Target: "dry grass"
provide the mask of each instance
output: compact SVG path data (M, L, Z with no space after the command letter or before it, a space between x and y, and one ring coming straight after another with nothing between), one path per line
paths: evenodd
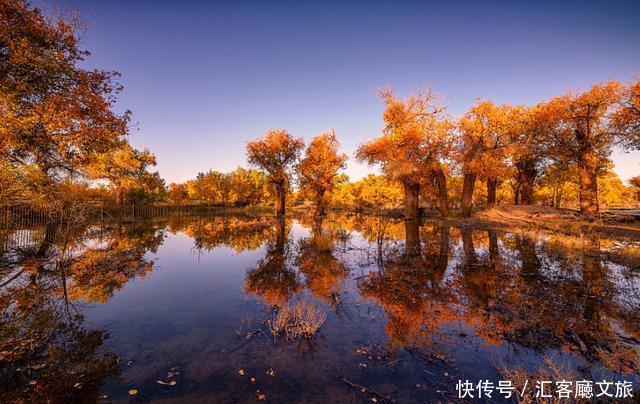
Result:
M296 301L293 305L289 304L285 305L279 309L275 317L268 322L269 329L274 336L282 336L289 340L293 340L303 338L313 338L320 328L326 319L325 313L309 302L303 301Z
M555 383L555 381L564 380L569 381L576 380L576 376L570 367L563 367L548 356L544 356L543 365L536 370L532 371L528 371L520 367L516 367L508 368L505 364L498 366L498 370L504 380L511 380L515 389L512 398L519 403L532 403L543 402L556 403L567 402L567 399L560 399L556 397L548 398L539 398L535 397L535 385L536 381L551 381ZM520 394L526 386L525 394L521 397Z
M324 231L319 234L320 235L315 236L313 240L315 247L318 251L325 252L332 252L334 247L334 239L333 235L328 232Z

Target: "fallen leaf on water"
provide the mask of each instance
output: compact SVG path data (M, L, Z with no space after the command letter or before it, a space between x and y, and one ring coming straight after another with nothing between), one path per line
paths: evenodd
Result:
M245 373L243 369L240 369L238 372L239 375L244 375Z
M177 382L173 380L169 382L165 382L161 380L156 380L157 383L162 385L175 386Z
M276 372L271 368L267 370L266 373L269 376L275 376Z
M266 400L266 395L262 393L261 394L259 390L257 392L257 397L259 401L263 401Z
M378 400L374 397L372 397L371 400L373 402L377 402Z
M251 383L255 383L256 379L253 377L250 378Z
M130 389L128 392L129 395L136 395L138 392L138 390L136 389Z

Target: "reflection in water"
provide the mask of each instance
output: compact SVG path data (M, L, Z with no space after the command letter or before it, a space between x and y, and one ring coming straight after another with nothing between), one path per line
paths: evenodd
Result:
M341 296L345 281L349 273L348 267L343 261L336 257L334 252L339 248L338 243L344 245L349 238L339 229L328 226L323 228L322 218L316 218L312 226L311 237L299 239L296 265L305 279L305 286L313 295L328 302L338 310L340 306Z
M162 233L143 227L126 230L120 225L108 230L82 226L57 227L48 225L39 241L25 247L19 246L2 252L2 261L9 264L2 266L2 288L0 292L0 305L3 314L0 320L0 401L11 402L27 398L31 401L84 401L96 398L104 378L117 375L119 358L116 354L100 351L106 336L106 331L88 329L85 324L79 301L105 303L131 279L150 273L153 265L143 258L146 251L155 249L162 241Z
M30 230L29 242L21 246L11 241L12 234L3 234L6 249L0 253L0 402L24 399L61 401L92 400L105 392L123 398L132 382L122 372L121 351L135 358L136 352L171 357L170 351L149 350L142 337L131 343L106 338L111 325L89 326L85 318L85 306L90 303L98 314L123 297L145 292L146 283L140 284L137 292L127 292L132 279L158 278L154 258L165 260L161 272L176 273L183 282L184 263L173 265L166 259L209 255L228 266L235 290L219 297L230 308L246 294L257 297L265 316L304 302L327 317L311 357L265 338L244 342L232 353L237 360L255 361L262 357L303 373L320 358L327 375L320 383L273 379L271 387L297 399L311 399L314 394L337 394L344 402L357 400L336 375L355 373L359 383L379 385L399 400L452 399L415 386L425 386L424 378L445 368L460 378L495 375L497 366L516 364L508 359L517 354L526 365L538 366L549 354L569 364L582 378L609 373L637 379L640 357L640 279L632 264L637 261L638 241L533 234L515 229L508 231L435 222L401 221L388 218L330 214L326 219L223 216L200 218L172 218L164 222L61 228L53 226ZM179 304L205 308L184 311L193 323L159 322L157 333L166 333L173 347L192 344L192 335L203 336L195 341L227 338L221 329L233 330L255 311L247 306L222 310L206 301L209 291L224 287L195 280ZM153 390L146 398L206 396L215 399L238 401L252 400L236 382L238 365L227 361L228 344L192 347L203 352L219 352L218 356L202 356L202 361L215 361L219 383L208 389L190 380L187 372L177 388L169 391ZM207 380L215 374L202 375L204 367L193 358L175 357L172 363L199 370L199 380ZM371 355L364 367L352 346L366 346ZM133 321L149 321L156 316L152 306L133 317ZM242 265L222 255L218 247L227 247L243 258ZM188 247L173 247L169 235L183 235L189 239ZM449 367L452 361L467 362L474 356L474 367ZM417 357L424 372L416 374L411 364ZM104 313L128 313L124 304ZM455 386L446 379L437 379L444 389ZM158 388L156 373L147 375L150 383ZM375 368L376 356L388 363ZM221 385L229 387L224 396Z
M300 277L291 261L291 245L288 237L287 224L284 218L279 218L274 221L275 232L274 236L266 241L266 250L265 257L258 262L255 268L248 270L246 276L245 291L264 297L267 303L276 306L281 306L285 304L290 300L292 296L300 291L302 287Z

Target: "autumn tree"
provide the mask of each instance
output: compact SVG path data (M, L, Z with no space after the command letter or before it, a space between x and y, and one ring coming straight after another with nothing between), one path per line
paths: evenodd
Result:
M566 184L571 182L575 179L577 179L577 166L575 163L567 164L559 162L555 162L548 166L540 178L539 183L541 191L548 189L547 195L550 200L550 205L559 209L562 206L563 198L566 194Z
M176 206L180 206L184 201L188 199L189 195L188 190L188 185L185 183L170 183L167 190L167 196Z
M640 176L636 176L629 179L630 187L631 185L631 190L635 198L636 205L640 205Z
M160 177L159 172L153 172L143 171L134 177L128 180L127 189L127 199L133 203L152 203L164 200L166 195L166 184L164 179Z
M236 169L229 173L229 179L231 183L231 187L235 198L235 203L239 205L258 204L265 201L267 199L267 195L265 191L266 181L267 181L264 173L254 169L246 169L242 167L237 167Z
M189 193L191 198L202 201L205 204L210 204L215 202L221 195L220 184L221 180L224 175L223 173L216 171L211 170L202 173L198 173L195 179L188 182Z
M219 194L223 205L227 205L230 201L231 196L233 187L229 173L223 173L218 180L218 184Z
M129 188L133 186L135 182L145 176L149 167L156 165L155 156L147 149L140 151L131 147L126 141L120 141L117 148L107 153L103 153L97 154L87 166L87 172L90 178L95 179L107 179L113 187L116 194L116 199L118 206L123 206L125 195Z
M640 149L640 81L636 81L623 90L621 104L614 114L612 119L614 128L619 132L623 139L623 145L631 149Z
M403 190L400 184L382 175L370 174L358 181L350 182L348 178L339 180L340 174L336 179L332 196L332 203L337 206L348 207L352 207L358 210L365 208L377 210L377 211L399 207L403 205Z
M97 155L107 153L118 148L128 132L129 111L119 114L112 110L121 87L116 83L117 73L105 71L83 69L80 65L89 53L79 47L75 20L62 17L46 17L39 9L31 7L28 2L21 0L7 0L0 3L0 93L0 154L3 164L9 164L19 170L37 170L43 175L31 177L42 179L46 185L54 184L73 176L85 175L87 166L92 163Z
M303 140L294 137L285 130L269 130L265 137L254 140L247 143L246 151L249 163L263 170L267 173L269 180L273 185L275 193L275 208L278 215L285 215L286 191L290 181L290 169L297 161L304 146Z
M346 168L346 155L339 153L338 150L340 146L334 131L329 132L313 138L307 147L305 156L298 166L299 179L302 190L311 194L315 207L315 214L319 216L324 215L325 211L326 198L326 194L332 191L334 184L334 180L337 175L339 170Z
M580 213L591 216L599 212L597 176L599 163L610 155L612 146L621 140L625 140L618 128L612 122L611 118L619 104L623 87L615 81L608 81L601 84L594 85L587 91L580 93L569 93L552 99L549 103L557 117L559 123L552 133L553 153L562 157L576 162L578 167L580 198Z
M357 158L371 165L376 164L380 165L384 174L390 178L398 181L403 185L405 194L404 207L406 218L417 218L419 214L419 201L420 187L428 183L428 179L443 170L442 159L447 153L450 142L450 136L441 118L441 114L444 108L437 103L437 97L430 89L425 92L420 91L404 100L399 100L392 90L383 90L379 93L386 107L383 117L385 125L381 136L361 145L356 154Z
M532 107L518 107L513 109L510 136L511 151L510 158L513 169L513 182L514 204L528 205L533 204L535 184L544 169L548 147L548 133L552 130L554 123L554 118L549 115L549 109L545 103L540 103Z
M459 120L460 138L460 151L462 171L464 177L463 183L461 207L462 215L466 217L470 216L476 180L481 177L487 181L487 205L496 204L496 193L499 181L509 174L508 159L514 131L518 130L519 121L517 117L519 109L508 105L496 105L490 101L479 101Z

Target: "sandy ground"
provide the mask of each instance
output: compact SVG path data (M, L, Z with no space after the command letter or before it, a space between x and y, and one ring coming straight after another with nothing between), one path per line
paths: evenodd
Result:
M486 222L513 225L531 225L555 231L574 234L579 233L589 233L594 232L620 236L640 237L640 210L616 210L604 211L596 218L592 219L582 216L579 212L567 209L561 209L539 206L500 205L474 214L474 219Z

